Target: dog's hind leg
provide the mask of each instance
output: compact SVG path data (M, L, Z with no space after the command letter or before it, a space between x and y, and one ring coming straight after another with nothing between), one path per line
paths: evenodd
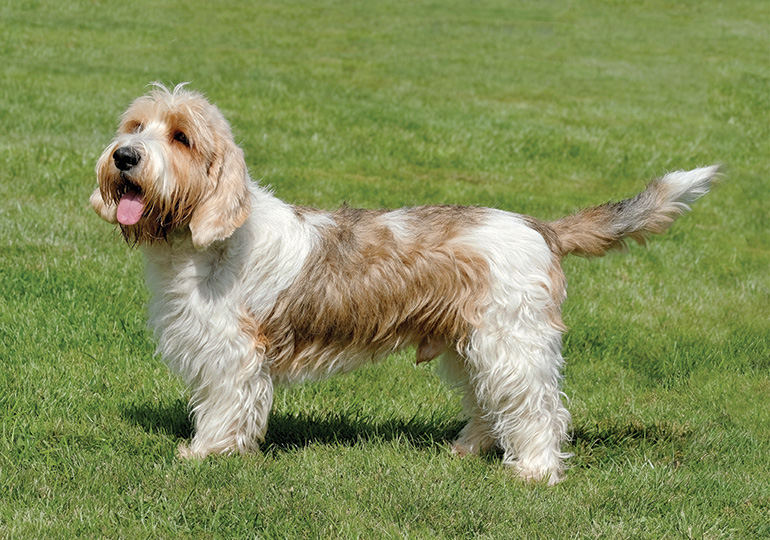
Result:
M468 419L468 423L464 426L451 448L453 453L460 456L479 454L490 450L495 444L495 440L488 422L479 406L475 393L472 388L464 358L453 349L441 356L440 375L450 388L459 390L462 394L463 415Z
M489 317L489 324L475 333L467 353L471 385L482 415L476 424L469 424L469 430L483 420L487 423L494 439L504 452L503 462L512 467L522 479L554 484L561 480L564 468L563 460L569 456L561 451L561 445L566 441L570 415L562 403L560 385L561 352L561 332L548 323L546 314L538 322L538 314L520 305L515 313L508 313L509 317ZM494 322L507 319L506 324L499 326Z

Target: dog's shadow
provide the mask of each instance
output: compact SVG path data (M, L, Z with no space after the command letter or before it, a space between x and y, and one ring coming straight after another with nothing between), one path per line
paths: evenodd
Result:
M427 419L419 416L376 421L353 413L299 413L291 414L275 411L270 417L267 437L261 448L264 452L281 452L318 444L353 446L365 442L401 440L417 448L424 448L446 446L456 438L464 423L460 419L437 417ZM573 454L571 468L591 467L623 454L626 450L653 445L662 445L675 452L687 442L691 434L686 427L665 423L647 424L634 420L598 424L588 421L574 425L569 449ZM131 404L123 408L122 417L149 433L156 433L177 439L187 440L194 434L187 404L181 398L171 402Z
M141 428L147 433L158 434L180 439L186 439L192 437L193 427L188 411L187 405L181 398L171 402L154 402L132 403L123 406L120 412L122 417L127 421Z
M314 444L339 444L351 446L361 442L403 440L416 447L428 447L447 444L455 439L465 422L457 419L432 418L426 419L422 417L404 418L395 417L387 420L376 421L351 413L303 413L289 414L274 410L270 417L265 441L260 447L265 451L284 451L308 446ZM125 420L140 427L149 433L155 433L179 439L189 439L193 434L193 426L186 403L179 399L170 403L163 402L132 404L123 407L122 414Z
M570 451L574 454L569 463L571 468L580 469L591 468L628 459L632 455L656 456L676 469L684 459L685 449L694 435L688 426L667 421L655 422L643 422L637 419L618 419L611 421L598 422L587 419L573 427Z

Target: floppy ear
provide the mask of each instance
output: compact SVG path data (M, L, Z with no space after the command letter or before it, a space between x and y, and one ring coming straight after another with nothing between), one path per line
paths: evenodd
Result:
M214 187L199 203L192 215L189 227L191 231L193 246L198 249L206 249L212 242L226 239L246 221L251 209L251 204L247 184L249 180L242 150L229 140L224 144L224 148L216 157L209 169L209 180Z
M105 202L102 196L100 189L97 187L92 194L90 198L90 204L95 211L101 218L110 223L117 224L117 206L113 204Z

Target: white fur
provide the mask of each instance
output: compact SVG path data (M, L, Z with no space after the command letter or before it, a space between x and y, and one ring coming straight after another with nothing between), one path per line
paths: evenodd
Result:
M719 171L719 166L711 166L694 169L689 171L677 171L666 174L659 182L668 189L667 197L671 205L676 207L679 212L690 210L689 205L696 200L709 192L711 184L718 175Z
M553 256L542 237L513 214L491 209L486 225L471 233L489 259L492 273L492 287L489 306L484 316L485 324L474 333L466 352L470 392L464 401L472 420L461 434L456 446L476 452L489 446L493 440L504 450L503 462L514 467L522 478L538 480L545 478L551 483L557 483L563 470L562 460L568 456L560 450L566 438L570 415L561 402L560 371L563 363L561 355L561 334L548 318L547 314L554 301L549 291L553 288L548 270L553 266Z
M181 374L194 392L192 399L196 433L189 448L179 447L185 456L203 456L209 453L245 452L257 450L259 441L263 440L272 403L273 383L264 357L259 357L240 329L239 318L245 305L257 316L265 316L271 309L277 296L293 282L314 243L314 227L299 223L289 207L255 184L250 184L253 216L224 243L203 251L194 248L188 235L182 234L167 243L155 243L144 247L147 258L147 282L152 294L149 324L154 330L159 352L172 369Z

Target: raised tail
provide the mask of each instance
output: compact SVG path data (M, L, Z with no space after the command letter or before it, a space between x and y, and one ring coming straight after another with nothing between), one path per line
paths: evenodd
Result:
M629 237L643 244L648 235L664 233L677 217L689 210L689 204L707 193L720 172L718 165L686 171L672 172L650 183L645 190L634 197L617 202L611 202L584 210L550 223L550 227L558 236L557 248L561 257L572 254L588 257L601 256L611 249L622 248Z

